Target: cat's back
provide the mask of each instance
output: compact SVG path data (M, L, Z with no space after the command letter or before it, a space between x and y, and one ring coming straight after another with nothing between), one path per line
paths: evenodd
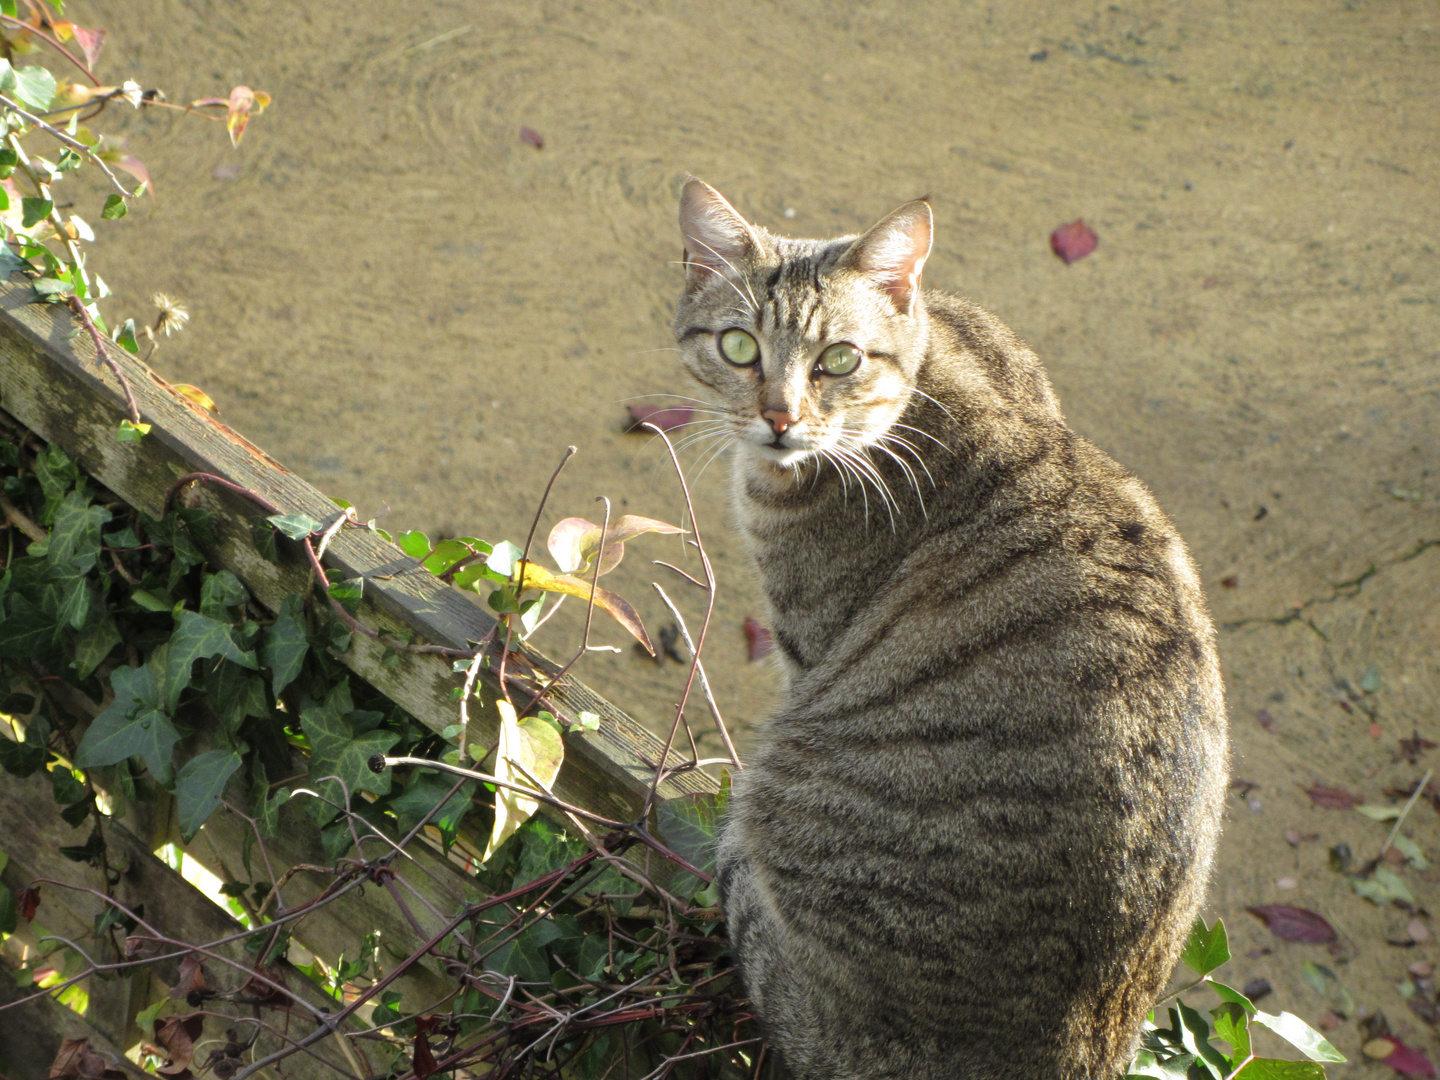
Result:
M906 424L926 432L924 507L891 533L882 519L835 545L836 521L823 515L808 525L828 537L831 572L852 555L871 577L846 586L855 600L843 626L816 626L820 601L771 612L782 633L800 643L785 704L761 737L734 824L779 909L799 935L835 959L830 994L839 1011L877 994L920 993L936 1022L910 1021L940 1060L949 1044L977 1062L996 1031L1027 1032L1042 1042L1033 1061L1010 1040L983 1076L1021 1075L1065 1057L1069 1076L1103 1075L1130 1049L1137 1001L1158 995L1203 889L1218 832L1227 756L1223 698L1211 627L1193 565L1178 534L1146 488L1107 455L1066 426L1038 361L998 319L967 301L932 293L927 299L940 343ZM805 560L804 526L790 520L790 558Z

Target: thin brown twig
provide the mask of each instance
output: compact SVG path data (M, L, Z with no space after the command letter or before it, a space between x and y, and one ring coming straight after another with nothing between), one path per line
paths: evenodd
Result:
M605 503L605 513L601 531L600 542L587 603L584 631L580 648L576 654L534 695L521 713L525 714L555 688L569 671L589 650L589 641L604 547L604 542L608 532L611 510L610 500L602 496L596 499Z
M652 581L652 586L675 618L679 627L682 637L691 652L695 662L703 695L721 738L725 749L735 767L740 770L744 768L736 751L709 683L702 663L683 617L676 606L658 583Z
M553 471L537 507L518 566L515 571L519 585L516 590L516 599L518 603L518 594L524 590L525 570L529 562L529 555L536 530L554 484L560 473L568 462L578 451L574 445L567 447L564 455ZM499 663L499 679L500 691L511 704L505 673L513 634L512 617L506 614L505 621L506 631Z
M60 44L57 40L35 26L16 17L0 14L0 21L32 33L53 47L65 57L91 80L92 84L99 86L99 81L89 67Z
M98 329L85 306L78 296L71 295L68 299L68 305L90 337L97 353L97 359L105 364L116 378L124 395L132 424L139 426L141 422L141 414L129 382L119 364L109 351L109 344Z
M5 95L0 94L0 104L8 108L29 122L34 124L66 145L84 154L100 168L125 198L134 198L133 194L126 189L104 161L93 149L43 120L42 118L27 111Z
M4 513L6 526L13 525L33 541L37 542L44 542L49 539L49 535L27 516L2 495L0 495L0 510Z
M645 423L639 426L651 428L662 439L671 458L684 497L693 535L692 541L699 555L704 572L707 589L707 605L703 621L692 652L692 660L676 713L657 763L655 773L647 793L639 820L641 826L647 820L657 794L691 689L695 681L701 653L712 616L715 602L714 573L702 541L687 481L673 445L664 431L654 424Z

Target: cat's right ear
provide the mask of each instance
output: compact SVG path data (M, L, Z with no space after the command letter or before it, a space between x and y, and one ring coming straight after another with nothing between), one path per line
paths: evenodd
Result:
M912 314L919 291L920 276L931 249L933 237L933 217L928 201L921 199L908 203L889 214L854 242L845 257L845 262L852 268L869 277L888 293L897 310L904 315Z
M692 177L685 185L680 201L679 222L684 244L684 257L688 285L698 285L705 279L715 276L738 275L757 249L758 241L752 228L721 194L704 182Z

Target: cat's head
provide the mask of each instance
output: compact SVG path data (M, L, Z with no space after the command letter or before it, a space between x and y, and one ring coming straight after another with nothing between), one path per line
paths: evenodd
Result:
M926 347L927 323L919 279L933 239L930 205L921 199L901 206L862 235L828 240L799 240L777 236L747 222L715 189L693 178L684 187L679 213L687 281L677 307L675 331L687 369L713 393L713 404L723 410L732 438L752 461L784 472L822 455L845 454L883 440L909 402Z

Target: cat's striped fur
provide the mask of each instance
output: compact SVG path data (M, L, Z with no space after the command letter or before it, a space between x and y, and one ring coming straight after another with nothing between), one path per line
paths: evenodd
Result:
M732 941L749 995L789 1074L803 1080L1108 1080L1121 1072L1197 913L1218 835L1227 759L1226 719L1210 624L1197 576L1178 534L1141 483L1067 427L1038 359L1004 324L968 301L918 288L932 224L924 201L902 207L863 236L811 242L778 237L748 223L711 187L689 181L680 208L688 277L675 324L687 368L708 388L734 446L734 494L740 524L759 568L787 684L783 707L767 722L736 788L720 841L719 872ZM854 344L863 357L855 371L837 377L816 364L833 342ZM758 360L739 366L722 355L720 334L737 328L758 345ZM744 360L750 347L736 337L729 348Z

